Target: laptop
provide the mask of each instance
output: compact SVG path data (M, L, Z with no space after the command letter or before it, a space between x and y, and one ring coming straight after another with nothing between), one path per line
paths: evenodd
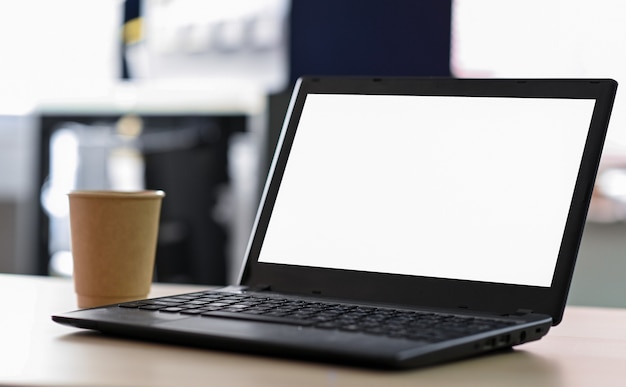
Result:
M413 368L470 357L540 339L561 321L618 83L609 79L479 79L368 77L302 77L296 83L255 220L238 285L180 295L67 312L51 316L58 323L123 337L214 349L380 368Z

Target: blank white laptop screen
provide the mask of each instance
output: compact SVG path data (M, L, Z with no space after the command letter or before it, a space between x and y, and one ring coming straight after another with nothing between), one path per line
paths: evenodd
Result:
M311 94L307 96L294 141L259 257L259 262L548 287L551 283L595 101L579 99Z

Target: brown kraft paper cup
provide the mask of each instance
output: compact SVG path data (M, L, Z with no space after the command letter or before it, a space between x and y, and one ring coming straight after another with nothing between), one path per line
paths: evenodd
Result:
M86 308L129 301L147 297L152 283L161 205L165 192L148 190L133 192L109 191L74 191L69 193L71 242L73 259L73 279L79 308Z

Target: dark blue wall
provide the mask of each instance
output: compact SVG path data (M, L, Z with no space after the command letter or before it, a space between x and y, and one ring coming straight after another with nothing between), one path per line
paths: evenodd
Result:
M291 81L302 75L404 75L427 76L450 76L450 43L451 0L292 0L290 41Z

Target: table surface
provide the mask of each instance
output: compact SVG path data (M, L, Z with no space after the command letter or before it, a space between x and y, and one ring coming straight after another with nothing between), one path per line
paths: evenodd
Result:
M51 321L51 314L77 309L71 280L56 278L0 274L0 298L3 308L0 324L0 385L127 386L180 386L204 384L242 386L392 386L553 386L626 386L626 310L571 306L566 309L563 322L541 340L519 346L514 350L431 367L407 371L383 371L199 349L113 338L96 333L59 325ZM151 296L163 296L204 288L188 285L153 284Z

